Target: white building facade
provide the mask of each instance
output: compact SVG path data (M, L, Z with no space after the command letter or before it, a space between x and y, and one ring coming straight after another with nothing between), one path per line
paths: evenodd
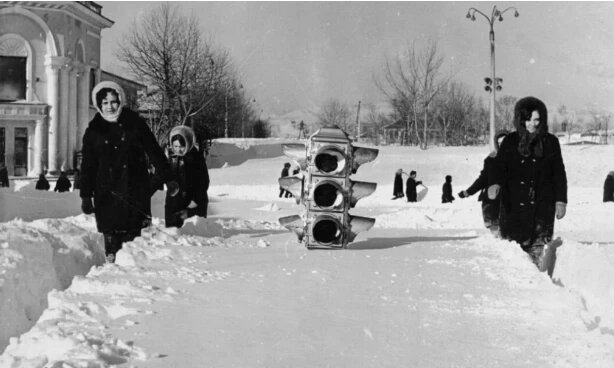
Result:
M54 174L63 169L70 171L76 164L76 155L81 149L83 132L96 110L91 103L90 92L101 77L100 62L101 30L112 26L113 22L102 15L102 7L93 2L1 1L0 6L0 162L4 161L11 176L36 176L45 169Z

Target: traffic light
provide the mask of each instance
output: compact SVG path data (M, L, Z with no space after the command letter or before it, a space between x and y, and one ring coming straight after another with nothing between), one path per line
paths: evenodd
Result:
M489 92L492 91L492 79L488 77L485 77L484 79L485 85L484 89ZM502 78L495 78L495 88L497 91L501 91L502 90L502 86L501 85L503 81Z
M304 241L307 248L345 248L349 242L353 241L358 233L370 229L373 225L376 219L350 215L347 211L355 206L358 200L371 194L375 191L377 183L353 181L349 178L363 164L374 160L378 153L378 149L353 147L347 133L335 126L320 128L309 139L308 144L283 144L283 152L300 166L302 171L299 175L279 178L279 185L293 194L297 203L304 205L304 213L280 218L280 223L297 234L300 242Z

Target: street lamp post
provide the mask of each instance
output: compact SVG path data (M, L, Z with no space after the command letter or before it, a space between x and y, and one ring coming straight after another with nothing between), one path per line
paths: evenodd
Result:
M475 13L479 14L485 18L489 24L490 28L489 36L490 42L491 70L491 75L490 79L492 86L487 85L486 89L491 91L490 108L489 144L491 150L494 150L495 124L495 112L496 90L502 90L500 85L501 79L496 79L495 68L495 45L494 24L495 20L503 21L502 15L509 10L513 9L515 18L520 15L515 7L509 7L502 11L499 11L496 6L494 6L490 17L476 8L469 8L466 18L476 21Z

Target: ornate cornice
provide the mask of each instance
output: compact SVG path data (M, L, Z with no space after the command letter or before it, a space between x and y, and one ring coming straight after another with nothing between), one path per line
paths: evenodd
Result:
M101 29L106 28L110 28L114 23L113 21L105 17L84 4L74 1L68 1L64 2L58 1L0 1L0 7L8 5L11 6L18 6L33 9L43 9L53 11L61 11L72 15L78 19L88 23L94 27Z

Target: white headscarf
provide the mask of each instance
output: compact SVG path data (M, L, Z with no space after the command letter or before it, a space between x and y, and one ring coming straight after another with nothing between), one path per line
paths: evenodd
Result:
M184 155L190 151L194 145L194 131L188 126L181 125L173 128L172 129L169 135L169 143L171 143L173 137L177 135L182 136L186 144L186 148L184 152Z
M114 82L110 81L102 81L96 85L92 91L92 100L97 110L101 115L104 119L110 122L116 122L126 102L125 93L121 86ZM100 108L97 103L96 99L96 95L102 88L108 88L112 89L116 91L119 97L119 106L115 114L105 114Z

